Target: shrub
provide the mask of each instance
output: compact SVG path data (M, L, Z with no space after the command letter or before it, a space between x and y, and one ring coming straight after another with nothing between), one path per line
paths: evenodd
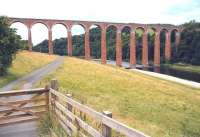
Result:
M21 38L20 36L16 34L16 30L9 27L9 19L7 17L1 16L0 17L0 76L6 74L8 68L12 63L12 61L16 53L20 46L21 42Z

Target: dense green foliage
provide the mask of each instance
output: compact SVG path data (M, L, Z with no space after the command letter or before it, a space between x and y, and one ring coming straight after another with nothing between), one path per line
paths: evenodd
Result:
M12 60L18 49L24 46L24 41L21 41L21 40L20 36L16 34L16 30L9 27L9 19L6 17L0 17L0 76L6 74L7 68L12 64Z
M101 31L99 27L97 27L90 30L90 41L91 55L93 58L97 58L97 59L101 57ZM115 60L116 52L115 46L116 44L116 28L112 26L107 29L106 39L107 49L107 59ZM128 61L129 61L130 55L130 29L128 28L124 28L122 34L122 56L123 60ZM80 34L82 35L77 35L73 36L72 40L73 50L73 56L84 56L84 34ZM66 38L61 38L59 39L55 39L53 42L54 48L54 54L65 55L67 55L67 43ZM136 33L136 36L138 40L137 43L137 51L136 49L137 55L138 63L141 62L142 42L142 37L141 33ZM34 47L33 50L46 53L48 52L48 40L44 40L44 41ZM149 35L149 56L150 60L153 60L153 54L150 53L154 51L153 40L154 42L154 33L150 34Z
M183 25L184 29L181 37L182 39L180 44L177 49L177 47L175 44L175 31L172 32L171 37L171 43L172 59L169 62L173 63L181 62L196 65L200 65L200 24L193 21ZM90 29L90 40L91 56L94 58L101 58L101 31L99 27ZM115 49L116 41L116 27L110 26L107 30L106 38L107 48L107 59L115 60L116 52L116 47ZM125 61L129 61L130 55L130 29L126 27L122 30L122 59ZM73 56L84 56L84 34L80 34L82 35L77 35L73 36ZM62 38L54 40L54 53L61 55L67 55L67 43L66 38ZM136 53L137 63L141 65L142 55L142 30L138 29L136 32ZM148 53L149 63L153 65L154 53L154 44L155 34L153 30L149 30L148 37ZM165 48L165 33L166 32L162 31L160 37L160 41L161 45L160 47L161 55L161 63L166 63L164 52ZM46 40L41 43L35 46L34 49L35 51L48 52L48 41Z
M200 23L196 23L195 21L192 21L183 25L184 29L181 36L182 39L180 45L179 45L176 53L173 57L173 62L180 62L195 65L200 65Z

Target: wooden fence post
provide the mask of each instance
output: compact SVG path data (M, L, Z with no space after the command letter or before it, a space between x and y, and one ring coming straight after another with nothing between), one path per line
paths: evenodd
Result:
M68 103L67 104L67 108L71 113L72 111L72 105ZM72 95L71 94L67 94L68 99L69 98L72 98Z
M54 90L58 91L59 87L58 89L58 81L56 79L52 79L50 84L50 88L54 89Z
M73 106L71 104L67 103L67 106L66 106L69 111L72 112ZM72 95L71 94L67 94L65 95L69 98L72 98ZM67 118L71 123L72 121L72 119L71 118L67 116ZM69 126L68 128L72 131L72 130ZM78 137L78 132L77 135Z
M58 91L58 81L56 79L52 79L50 83L50 88L55 90ZM55 106L56 96L52 94L50 97L50 100L52 100L50 104L51 104L53 114L54 112L55 114Z
M106 125L104 124L102 124L102 135L105 137L111 137L111 135L112 129ZM108 117L112 118L112 112L107 111L103 111L103 115L104 115Z
M45 90L48 90L49 91L45 93L46 95L46 99L47 97L46 102L48 112L51 108L50 109L51 105L51 99L50 101L51 97L51 93L49 92L50 86L51 85L47 85L45 86Z
M73 109L71 104L67 103L67 109L71 112L72 112L72 108ZM72 95L70 94L65 95L69 98L72 98ZM68 118L70 122L71 120L72 122L72 119Z

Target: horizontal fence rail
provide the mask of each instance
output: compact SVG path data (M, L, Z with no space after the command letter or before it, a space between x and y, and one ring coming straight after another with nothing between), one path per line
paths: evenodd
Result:
M0 92L0 126L3 126L11 124L21 123L29 121L37 120L43 112L46 112L48 108L48 102L49 90L44 88L40 88L36 89L18 90Z
M11 124L21 123L29 121L37 120L41 118L42 114L48 114L43 112L49 111L53 119L57 121L57 122L62 128L68 136L76 136L85 137L89 136L96 137L125 137L123 136L132 137L149 137L149 136L118 121L112 118L112 113L107 111L101 112L103 113L98 112L91 108L74 100L70 94L65 95L58 91L58 85L57 80L52 80L49 86L42 88L22 90L16 90L10 91L0 92L0 127ZM52 137L60 136L53 131L55 129L50 128L50 132Z
M63 125L64 128L69 135L72 135L72 132L77 132L81 128L85 131L91 136L96 137L110 137L111 135L111 129L112 129L128 137L150 137L139 131L129 127L124 124L117 121L101 113L96 111L89 107L80 103L65 95L53 89L50 89L50 93L52 110L58 117L57 117ZM91 117L95 120L98 121L104 125L104 129L102 125L102 130L101 132L94 128L83 120L77 116L73 113L72 112L72 108L74 108L86 114ZM68 107L62 104L67 104ZM71 108L69 108L70 105Z

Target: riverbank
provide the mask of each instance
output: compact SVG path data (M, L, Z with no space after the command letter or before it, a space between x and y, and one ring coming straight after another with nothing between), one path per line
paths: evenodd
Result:
M176 63L178 64L164 64L161 66L167 67L173 69L184 71L193 73L197 73L200 74L200 66L196 66L188 64Z

